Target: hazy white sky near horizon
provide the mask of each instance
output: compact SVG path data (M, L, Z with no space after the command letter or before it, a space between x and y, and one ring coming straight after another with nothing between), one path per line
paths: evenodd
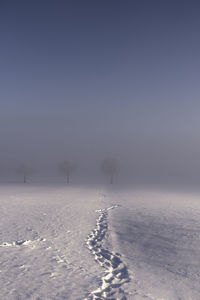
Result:
M199 82L200 74L200 21L199 17L200 5L198 1L97 1L13 1L0 2L0 41L1 45L0 56L0 138L1 142L0 161L6 165L25 161L31 164L55 165L59 160L68 159L87 163L96 161L107 155L116 156L126 168L132 169L133 175L142 181L146 177L166 181L184 177L188 182L195 181L199 182L200 172L200 142L199 135L200 87Z

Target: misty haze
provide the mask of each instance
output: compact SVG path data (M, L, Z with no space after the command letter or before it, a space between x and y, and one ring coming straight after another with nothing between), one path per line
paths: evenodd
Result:
M200 62L200 4L197 0L185 1L141 1L103 0L99 1L29 0L7 1L1 0L0 5L0 217L0 299L5 300L99 300L103 299L114 300L200 300L200 142L199 131L200 91L199 84Z

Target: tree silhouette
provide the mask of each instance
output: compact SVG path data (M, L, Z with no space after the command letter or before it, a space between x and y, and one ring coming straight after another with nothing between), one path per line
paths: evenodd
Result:
M64 175L66 178L67 184L69 184L70 180L71 173L75 170L75 164L69 161L64 161L60 163L58 167L59 167L59 169L60 173Z
M23 176L23 183L25 184L27 181L27 176L31 174L33 172L32 168L24 164L22 164L17 168L17 172Z
M110 184L113 184L114 180L114 176L119 172L119 165L118 161L114 158L107 158L103 160L101 166L102 171L104 174L109 176L110 180Z

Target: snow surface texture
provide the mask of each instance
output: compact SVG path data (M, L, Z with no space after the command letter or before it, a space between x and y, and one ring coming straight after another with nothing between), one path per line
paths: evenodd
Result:
M85 239L96 220L95 210L105 205L102 201L97 189L90 188L56 187L19 186L1 186L0 189L0 246L0 299L4 300L45 299L59 300L62 299L68 299L72 300L77 299L83 300L86 295L97 287L102 274L101 269L93 260L85 244Z
M96 212L100 213L99 217L97 220L96 228L94 229L88 237L87 242L88 247L94 255L97 262L107 270L105 275L102 278L101 287L96 290L92 292L86 300L105 299L113 299L126 300L127 298L123 289L122 290L122 285L129 282L129 277L127 268L120 258L120 254L112 252L103 248L101 243L107 231L108 225L107 216L108 218L108 211L118 207L118 205L114 205L105 209L101 209Z
M168 191L120 188L79 187L15 185L0 186L0 300L49 300L118 299L124 296L129 300L200 300L200 194ZM115 202L118 207L109 210L104 208L111 208ZM94 227L87 240L87 247L84 241ZM100 208L99 217L94 212ZM89 247L94 256L88 251ZM124 266L126 271L121 272Z
M152 190L127 190L119 190L109 194L110 198L123 205L120 209L113 210L109 220L109 225L112 229L111 233L113 248L123 254L123 260L128 267L131 278L131 282L127 287L129 294L129 299L178 300L200 300L200 193L167 191L167 190L158 191Z

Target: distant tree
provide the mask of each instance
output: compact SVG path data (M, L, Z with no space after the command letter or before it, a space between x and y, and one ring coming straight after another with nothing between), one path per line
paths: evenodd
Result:
M33 171L31 167L24 164L21 164L17 169L17 173L18 173L23 176L23 183L25 184L27 181L27 176L31 174Z
M114 158L107 158L103 160L101 165L101 169L102 171L105 175L109 176L110 182L110 184L113 184L114 180L114 176L119 172L119 164L118 160L117 160Z
M60 163L59 162L59 167L58 165L60 173L66 177L67 184L69 184L70 180L71 173L75 170L76 167L75 164L69 161L64 161Z

